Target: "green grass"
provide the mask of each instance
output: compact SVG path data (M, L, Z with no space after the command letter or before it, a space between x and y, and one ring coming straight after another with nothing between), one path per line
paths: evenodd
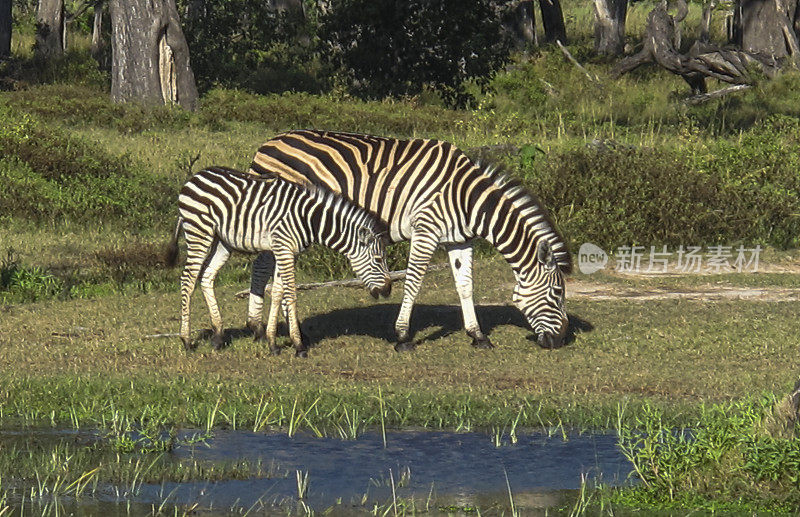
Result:
M619 425L620 448L633 465L641 483L635 490L620 493L619 499L637 500L651 506L666 508L699 507L713 511L742 510L743 504L750 505L746 510L763 509L795 511L800 501L800 439L793 424L785 436L767 433L764 423L773 413L778 402L774 397L766 396L761 399L704 407L698 420L687 428L675 426L659 410L646 406L633 423Z
M460 316L448 271L431 273L413 319L422 342L416 354L394 354L389 339L400 296L398 288L389 303L374 305L363 291L327 289L300 294L300 311L305 331L316 344L308 361L298 361L288 353L274 357L243 333L235 334L231 347L217 354L204 345L195 353L184 353L177 339L142 339L142 335L177 331L178 300L176 290L88 300L50 301L8 307L0 326L0 361L4 390L0 395L3 422L32 425L69 422L71 410L88 426L108 418L112 407L134 417L147 408L171 424L201 427L217 404L219 423L249 427L255 423L259 405L268 404L272 413L268 425L288 427L293 405L307 409L318 398L311 415L305 415L298 424L333 434L345 422L345 411L357 407L369 425L379 425L378 386L387 407L386 425L461 428L509 426L524 407L519 427L562 425L589 428L610 428L620 399L638 405L648 401L676 416L691 419L701 402L724 402L764 391L782 391L792 382L793 318L799 303L696 302L675 300L656 302L570 302L567 310L596 327L580 334L572 345L550 353L534 346L517 310L505 305L513 279L505 264L492 262L477 268L478 303L487 306L478 314L499 349L492 352L473 351L460 328ZM219 301L228 328L241 328L247 302L231 296L241 285L221 286ZM199 294L194 300L193 327L200 330L208 318ZM483 278L505 279L489 286Z

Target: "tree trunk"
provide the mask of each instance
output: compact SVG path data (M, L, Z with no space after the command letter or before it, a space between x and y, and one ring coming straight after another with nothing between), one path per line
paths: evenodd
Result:
M797 61L800 57L800 46L798 42L798 4L799 0L737 0L734 13L734 43L745 51L751 53L768 55L778 59L791 56Z
M539 0L539 2L542 18L542 23L544 30L544 42L553 42L558 40L567 45L567 38L563 14L560 4L560 0Z
M503 17L503 26L512 36L514 42L518 48L537 45L537 40L535 30L535 18L533 6L533 0L520 0L512 3L504 10Z
M304 12L304 9L302 0L268 0L268 4L271 9L277 12L291 11L295 11Z
M12 19L12 0L0 0L0 58L4 58L10 56L11 52Z
M91 55L98 61L103 48L102 29L102 19L104 7L104 4L103 0L96 0L94 4L94 11L91 46Z
M35 54L40 57L46 59L61 55L65 48L65 17L63 0L39 0L37 12L35 43Z
M710 32L711 16L713 11L716 6L717 0L712 0L706 4L703 10L701 21L701 27L700 34L697 40L703 43L710 43Z
M625 39L625 26L627 10L627 0L594 0L595 23L594 46L595 51L599 54L614 56L623 54Z
M112 29L112 77L111 98L116 102L135 100L153 104L178 104L187 109L195 109L198 96L193 73L190 66L188 47L182 31L174 0L110 0L109 7Z

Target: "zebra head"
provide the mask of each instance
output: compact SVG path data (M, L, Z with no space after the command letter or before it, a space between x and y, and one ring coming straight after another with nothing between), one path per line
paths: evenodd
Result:
M386 261L386 238L384 232L378 233L372 228L362 226L357 228L355 244L347 255L353 269L357 276L361 279L368 291L376 300L379 296L388 297L391 292L391 281Z
M525 316L535 335L539 345L546 348L556 348L562 345L568 329L568 318L564 307L565 291L564 273L558 263L550 243L545 239L540 239L536 249L533 267L529 269L525 275L519 275L517 283L514 289L512 300Z

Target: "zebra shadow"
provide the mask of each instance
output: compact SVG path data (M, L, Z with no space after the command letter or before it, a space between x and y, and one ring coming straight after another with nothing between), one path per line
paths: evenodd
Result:
M323 339L345 337L354 335L371 337L393 343L395 339L394 328L395 320L399 311L399 303L386 303L363 307L340 309L307 317L301 321L301 329L313 346ZM419 304L414 307L411 319L411 333L418 344L437 340L457 332L463 332L463 324L460 305L431 305ZM492 330L502 325L512 325L524 329L529 333L525 338L535 343L535 338L525 318L516 307L501 305L476 306L476 314L482 329L491 337ZM577 334L593 331L594 327L590 322L572 314L568 314L569 326L563 347L573 343ZM437 328L433 332L425 333L430 328ZM465 341L471 339L464 334Z

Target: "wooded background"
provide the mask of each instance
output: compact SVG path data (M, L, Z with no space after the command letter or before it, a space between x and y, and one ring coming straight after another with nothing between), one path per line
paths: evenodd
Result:
M35 59L39 64L59 58L67 48L68 27L91 34L93 58L111 76L110 95L115 102L134 100L150 103L176 104L191 110L197 106L198 94L218 85L264 93L287 88L316 92L338 88L365 99L416 95L428 88L438 93L446 104L459 107L472 103L466 84L485 86L494 73L506 64L513 52L526 53L541 45L560 44L567 57L579 65L566 48L569 38L559 0L172 0L0 0L0 59L10 60L13 28L31 22L35 27ZM763 77L772 78L784 67L800 63L800 0L705 0L699 35L694 41L682 41L682 25L688 10L685 0L652 3L645 36L639 43L626 37L627 0L593 0L594 57L617 61L611 75L617 77L647 63L654 63L684 78L695 95L707 92L707 78L735 85L749 85ZM725 20L726 38L712 42L709 27L713 16Z

